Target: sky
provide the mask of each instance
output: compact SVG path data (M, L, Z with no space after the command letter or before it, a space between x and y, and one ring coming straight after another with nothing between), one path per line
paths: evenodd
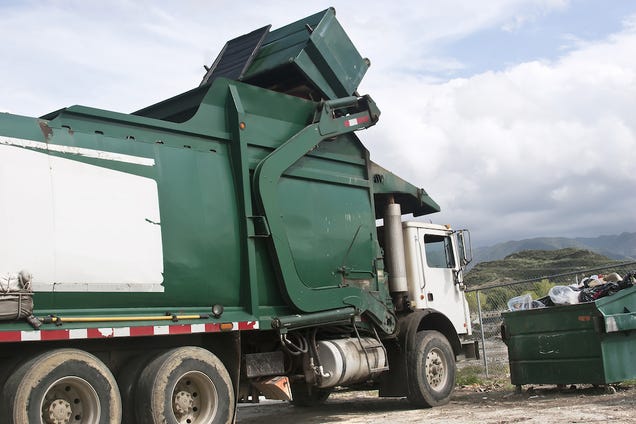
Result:
M75 104L128 113L198 86L204 73L203 64L210 65L226 41L271 23L272 30L333 5L338 19L362 55L372 62L358 92L371 95L382 111L379 124L358 134L374 161L425 190L443 209L422 219L470 229L475 247L534 237L592 237L636 230L636 2L617 0L410 0L401 2L340 0L183 1L26 1L0 0L0 58L0 111L35 117Z

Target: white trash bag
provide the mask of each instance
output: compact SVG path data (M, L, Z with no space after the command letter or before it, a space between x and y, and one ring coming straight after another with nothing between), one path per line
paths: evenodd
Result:
M577 291L568 286L554 286L549 290L548 294L553 303L556 305L579 304L579 291Z

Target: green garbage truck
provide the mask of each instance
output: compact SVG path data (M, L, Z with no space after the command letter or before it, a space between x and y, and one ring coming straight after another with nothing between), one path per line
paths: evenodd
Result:
M455 360L477 355L477 344L468 340L471 330L461 271L470 260L469 232L417 221L403 222L403 215L421 216L439 211L440 207L422 190L374 163L356 133L378 123L380 111L370 96L357 94L357 87L371 63L358 52L334 16L336 11L331 8L273 31L268 25L228 42L196 88L130 114L80 106L67 107L37 118L0 113L0 194L0 231L3 240L0 257L0 423L222 423L234 421L237 402L266 398L290 400L300 406L323 402L335 388L377 388L381 396L406 396L415 407L430 407L447 403L454 387Z

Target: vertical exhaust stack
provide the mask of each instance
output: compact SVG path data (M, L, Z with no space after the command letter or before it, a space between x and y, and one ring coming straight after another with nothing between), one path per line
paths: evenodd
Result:
M403 238L400 204L395 203L392 197L386 209L384 219L385 241L385 251L389 274L389 287L397 311L403 311L408 303L408 286L406 274L406 265Z

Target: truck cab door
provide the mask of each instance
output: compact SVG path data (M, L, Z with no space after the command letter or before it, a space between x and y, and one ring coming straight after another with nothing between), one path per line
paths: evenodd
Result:
M420 228L419 235L423 281L422 293L419 297L418 307L432 308L446 315L452 322L458 334L465 334L470 331L470 322L467 304L465 297L462 273L463 269L462 260L465 255L458 255L458 237L453 232Z

